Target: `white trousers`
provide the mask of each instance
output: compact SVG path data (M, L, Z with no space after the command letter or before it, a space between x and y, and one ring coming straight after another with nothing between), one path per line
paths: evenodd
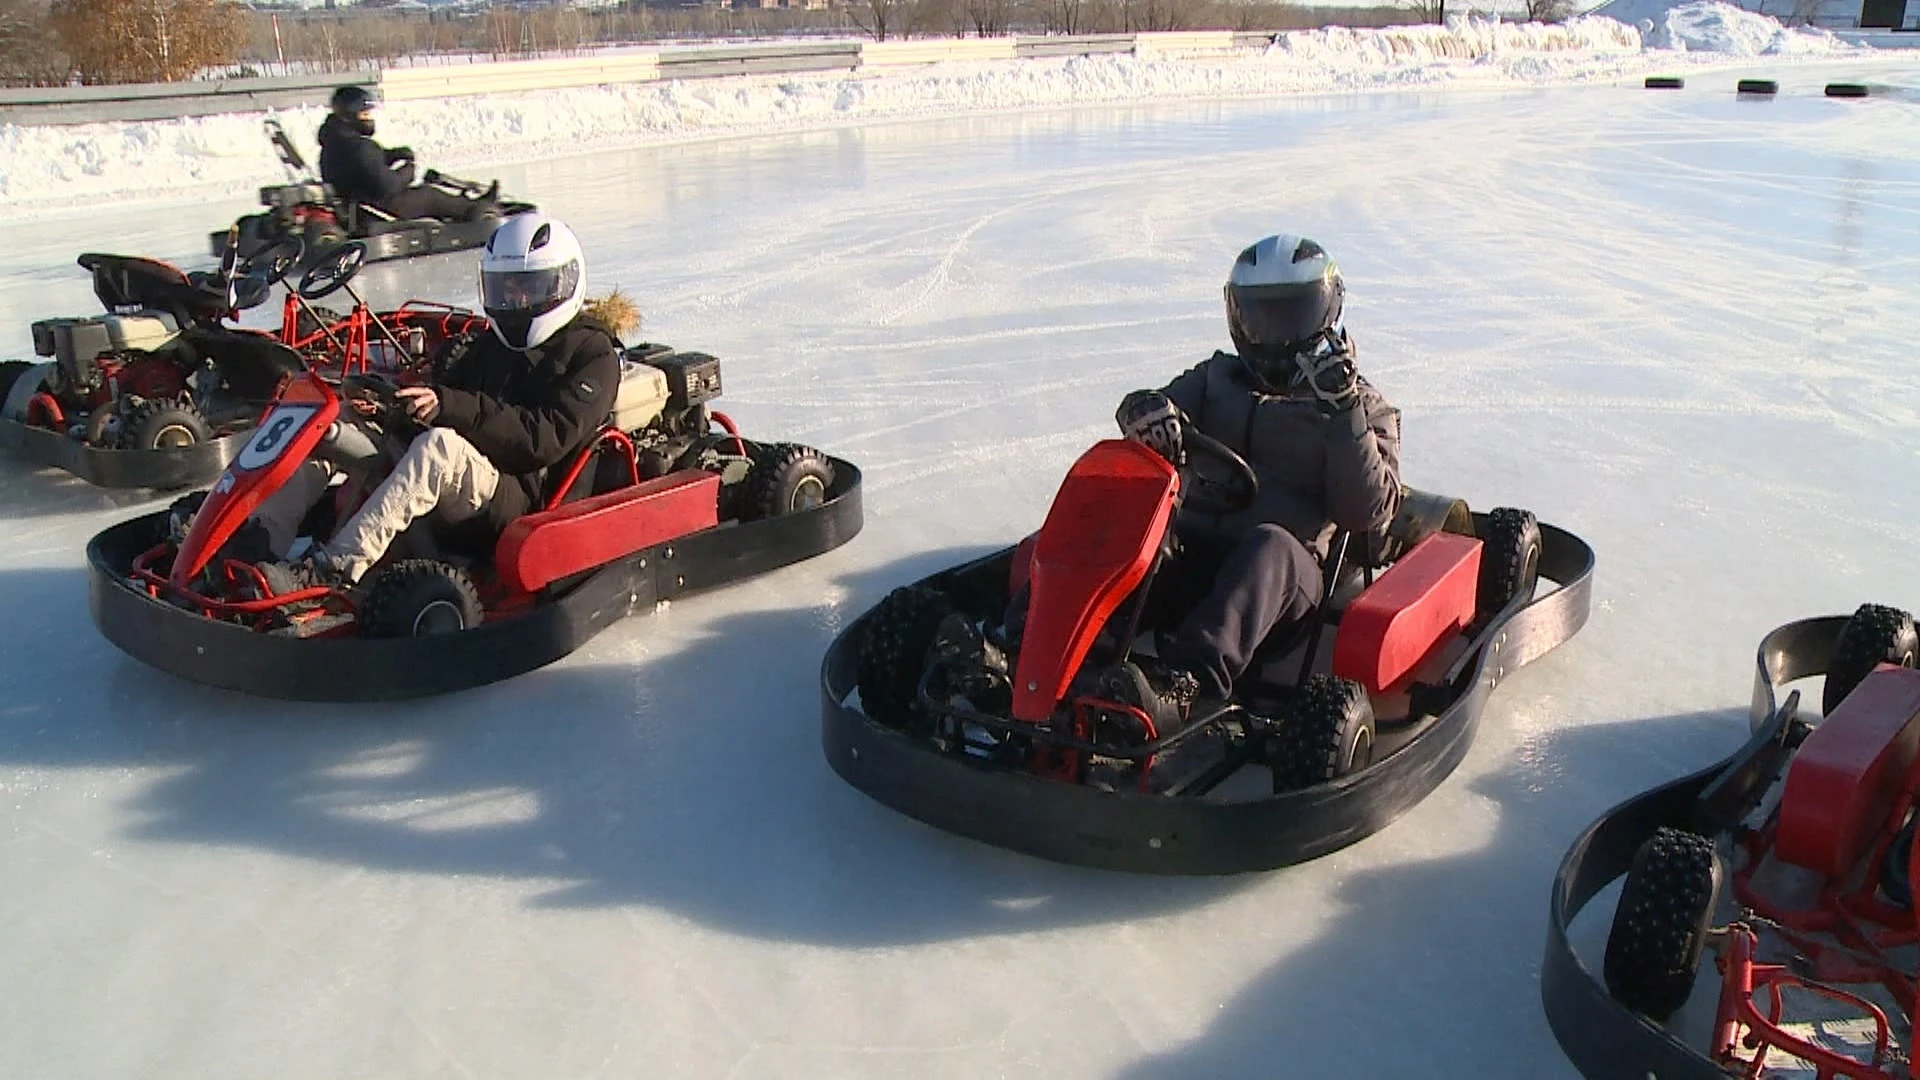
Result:
M500 479L497 468L463 437L446 428L432 428L415 438L398 460L391 474L377 486L359 510L323 546L324 557L354 582L380 560L394 539L416 520L430 513L453 524L478 515L495 493ZM308 511L325 495L338 467L322 460L309 460L253 514L266 528L275 557L285 558Z

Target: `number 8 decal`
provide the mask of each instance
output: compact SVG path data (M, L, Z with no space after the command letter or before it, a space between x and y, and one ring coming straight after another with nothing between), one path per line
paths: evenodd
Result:
M318 411L318 406L283 404L276 407L260 425L255 434L234 461L234 468L244 471L258 470L271 464L279 458L293 441L295 436Z

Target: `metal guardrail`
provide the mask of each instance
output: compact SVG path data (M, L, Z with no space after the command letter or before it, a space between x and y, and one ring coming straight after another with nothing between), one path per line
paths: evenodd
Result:
M333 88L345 85L377 86L378 73L352 73L317 76L45 88L0 88L0 123L47 126L103 122L173 119L324 103Z
M1132 53L1135 49L1137 35L1124 34L1085 35L1046 37L1024 37L1015 39L1015 54L1021 58L1057 57L1123 53Z
M821 43L774 43L727 47L668 48L660 51L659 62L659 79L700 78L760 74L777 74L854 69L859 68L862 42L849 41Z

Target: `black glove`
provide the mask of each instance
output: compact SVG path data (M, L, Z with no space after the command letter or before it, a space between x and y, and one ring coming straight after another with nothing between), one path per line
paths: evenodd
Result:
M437 170L430 168L424 173L424 182L428 184L433 184L438 183L441 177Z
M1182 432L1183 416L1177 406L1160 391L1140 390L1129 393L1121 403L1115 417L1124 437L1150 447L1177 468L1184 465L1186 457Z
M413 161L415 156L410 147L400 146L387 150L388 159L390 164L396 164L403 161Z
M1327 416L1334 416L1353 408L1360 400L1358 377L1352 348L1347 339L1343 339L1326 352L1298 354L1295 358L1301 381L1313 394L1320 412Z

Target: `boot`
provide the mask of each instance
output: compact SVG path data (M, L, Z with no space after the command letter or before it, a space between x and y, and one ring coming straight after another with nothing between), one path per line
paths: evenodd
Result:
M1096 679L1095 693L1102 698L1138 709L1151 720L1157 736L1164 737L1185 727L1199 693L1199 682L1193 674L1182 669L1156 665L1152 677L1140 663L1127 661L1104 670Z

